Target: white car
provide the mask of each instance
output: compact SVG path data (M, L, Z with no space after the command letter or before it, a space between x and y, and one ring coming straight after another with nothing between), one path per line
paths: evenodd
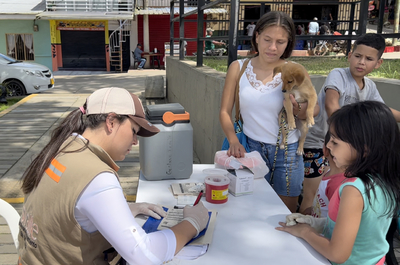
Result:
M7 96L22 96L28 94L35 93L54 88L54 78L53 74L50 69L43 65L21 61L16 60L13 58L0 53L0 84L6 85L7 91Z

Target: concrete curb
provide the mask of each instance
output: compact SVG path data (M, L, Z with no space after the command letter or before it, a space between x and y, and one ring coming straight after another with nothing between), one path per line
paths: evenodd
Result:
M30 95L26 97L25 97L13 105L6 109L0 112L0 118L13 110L19 106L23 104L32 98L38 95L36 94L32 94Z

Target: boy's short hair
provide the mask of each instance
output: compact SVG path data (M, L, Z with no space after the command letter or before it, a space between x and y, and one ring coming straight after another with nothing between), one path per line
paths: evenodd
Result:
M363 35L358 38L357 39L354 44L353 52L355 51L358 45L363 45L376 49L378 52L378 59L380 59L384 51L386 46L385 44L385 40L380 34L372 33L368 33Z

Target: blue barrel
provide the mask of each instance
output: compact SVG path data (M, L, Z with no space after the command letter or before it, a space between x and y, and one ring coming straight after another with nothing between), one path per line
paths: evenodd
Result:
M304 48L304 40L298 40L297 42L296 40L295 50L303 50Z

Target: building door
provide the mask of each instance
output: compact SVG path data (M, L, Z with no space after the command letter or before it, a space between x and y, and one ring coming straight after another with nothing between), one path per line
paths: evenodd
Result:
M259 5L246 5L244 11L244 19L254 19L258 20L260 18L261 12L261 6ZM264 7L263 14L267 13L271 11L271 6L269 5L265 5ZM249 23L250 25L250 22L244 22L244 28L246 28ZM255 23L256 25L256 22Z
M61 43L63 63L63 68L60 70L73 69L98 70L106 71L106 61L105 40L104 31L87 31L65 30L61 30Z
M310 4L310 0L293 0L293 2L304 2L304 6L303 4L293 5L293 14L292 18L295 20L313 20L314 17L316 17L320 20L324 20L328 22L330 19L329 13L332 15L333 20L337 20L338 14L338 5ZM308 27L308 23L296 23L296 29L298 24L302 25L307 31ZM321 23L318 24L322 25ZM335 0L333 1L339 1Z
M271 6L269 5L265 5L264 8L263 12L261 12L261 6L259 5L245 5L244 12L244 19L247 20L258 20L260 17L261 13L263 14L267 13L271 11ZM244 50L250 50L251 48L251 41L247 40L249 41L242 41L241 43L243 51ZM247 36L247 26L252 22L244 22L243 24L243 28L242 35ZM256 21L253 23L255 24L258 22Z

